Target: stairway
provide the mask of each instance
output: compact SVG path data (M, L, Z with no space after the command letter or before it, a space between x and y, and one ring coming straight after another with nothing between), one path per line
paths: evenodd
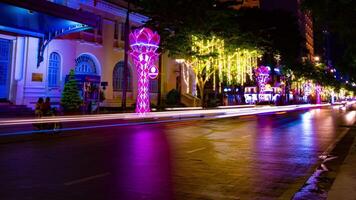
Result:
M0 118L6 118L25 117L34 117L34 111L30 108L29 108L24 105L13 105L13 104L9 102L1 101L0 104Z
M181 103L188 107L196 107L201 105L200 100L200 99L190 94L182 94L181 97Z

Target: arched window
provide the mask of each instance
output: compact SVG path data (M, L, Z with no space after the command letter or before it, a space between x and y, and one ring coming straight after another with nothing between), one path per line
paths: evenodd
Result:
M115 65L113 72L113 90L116 91L120 91L123 89L123 85L124 69L124 63L122 60ZM128 80L127 87L127 91L132 91L132 87L131 76L130 67L127 68L129 68L128 71L127 82Z
M96 65L94 61L90 55L84 54L80 56L76 59L76 63L75 72L77 74L82 74L95 75L97 74Z
M61 62L61 58L59 54L55 52L52 52L49 57L48 74L48 87L57 87L59 86L60 68Z

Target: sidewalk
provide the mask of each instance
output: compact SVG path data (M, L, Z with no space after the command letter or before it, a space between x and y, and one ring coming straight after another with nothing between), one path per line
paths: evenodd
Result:
M355 138L351 148L345 160L340 167L339 171L333 184L330 191L328 193L328 200L356 200L356 138ZM353 128L349 129L355 134L356 132L356 124L354 124Z

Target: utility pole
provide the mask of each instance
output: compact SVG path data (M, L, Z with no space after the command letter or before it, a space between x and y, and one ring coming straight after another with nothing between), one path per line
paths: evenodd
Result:
M128 85L128 62L129 44L129 38L130 26L129 22L130 8L130 0L128 0L128 3L126 16L125 27L125 31L124 35L125 35L124 54L124 68L123 75L122 94L122 110L125 111L126 109L126 96Z
M161 95L162 91L161 90L162 74L162 54L160 54L159 57L159 61L158 65L159 67L158 82L158 93L157 102L157 106L160 110L161 106Z

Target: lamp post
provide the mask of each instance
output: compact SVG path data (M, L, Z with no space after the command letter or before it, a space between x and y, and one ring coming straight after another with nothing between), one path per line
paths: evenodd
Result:
M129 45L129 32L130 26L129 22L130 8L130 0L129 0L127 9L125 25L125 30L124 37L125 35L124 53L124 65L123 74L122 93L122 110L126 110L126 96L128 84L127 85L128 79L128 63Z

